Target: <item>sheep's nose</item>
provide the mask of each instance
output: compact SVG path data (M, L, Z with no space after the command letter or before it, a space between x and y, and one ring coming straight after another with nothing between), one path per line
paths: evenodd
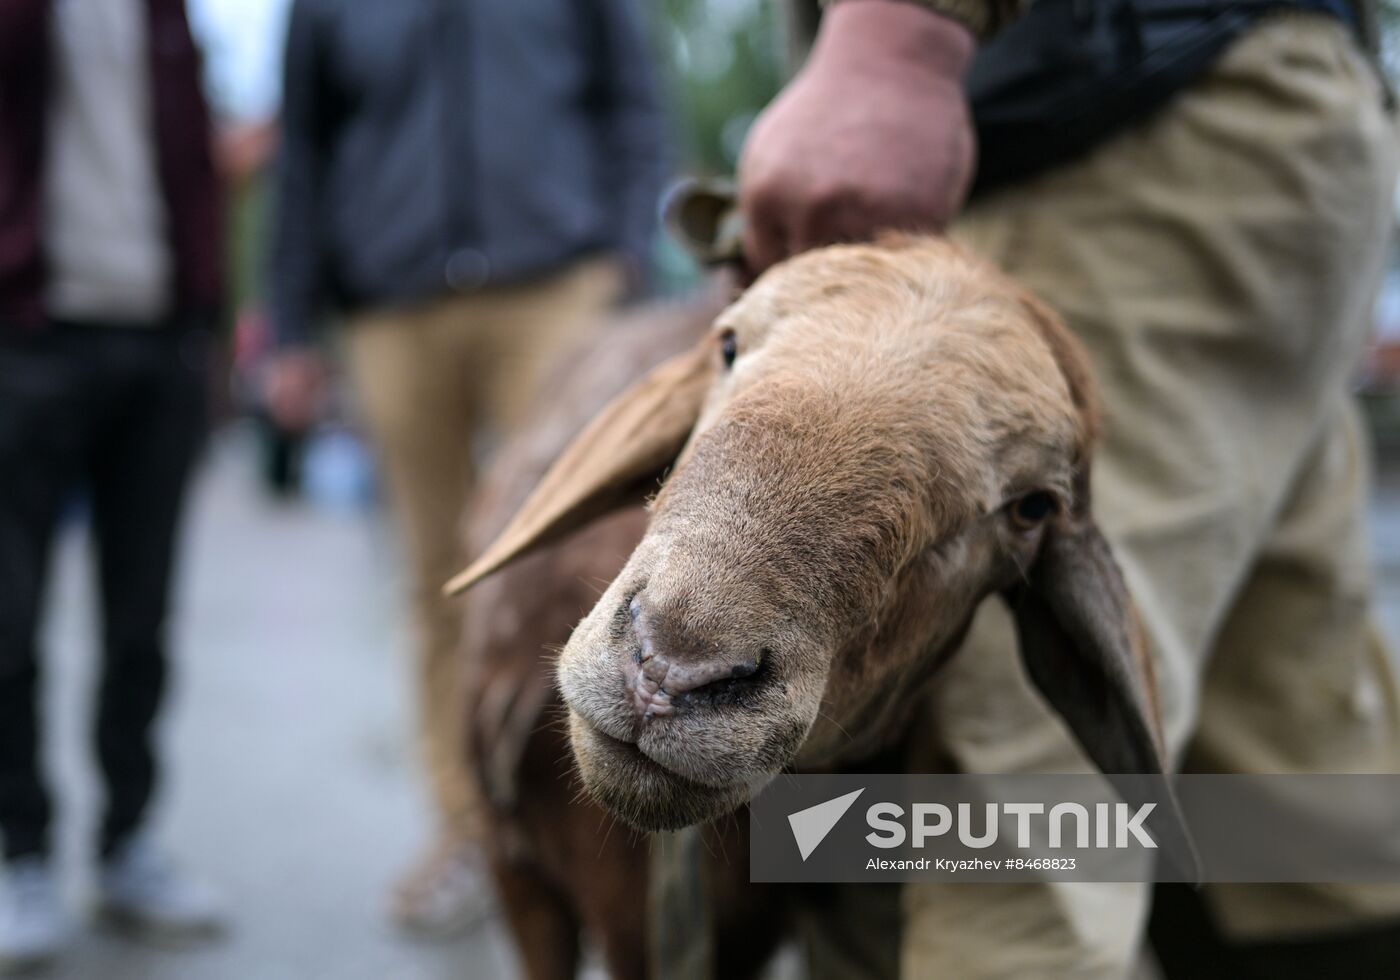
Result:
M660 616L650 609L645 599L639 595L628 604L638 646L635 656L627 665L626 673L633 697L633 708L643 721L675 712L678 700L707 688L717 694L720 683L738 681L753 677L761 667L765 654L761 648L731 651L685 634L672 617Z

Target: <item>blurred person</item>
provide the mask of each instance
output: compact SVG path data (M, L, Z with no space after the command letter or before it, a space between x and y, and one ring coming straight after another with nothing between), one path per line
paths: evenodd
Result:
M390 500L407 553L416 637L420 738L436 811L436 840L395 891L390 909L397 923L414 934L443 935L462 930L487 913L489 887L479 871L477 800L465 767L459 673L460 613L439 591L461 562L458 527L486 437L500 439L521 412L539 366L581 326L639 283L647 264L664 165L663 125L643 31L632 0L535 0L529 3L470 3L465 0L295 0L289 27L272 278L272 326L282 351L270 378L270 403L289 426L305 425L325 371L316 348L328 313L342 312L351 375L386 474Z
M884 228L948 230L1003 266L1060 312L1094 357L1107 426L1093 475L1095 510L1123 566L1154 655L1168 740L1175 762L1196 772L1400 772L1400 683L1371 605L1366 519L1368 476L1365 439L1347 381L1369 329L1371 304L1391 229L1397 155L1394 104L1363 45L1371 7L1331 0L1193 5L1157 0L831 0L804 66L751 129L738 169L747 258L756 272L790 254L834 241L870 239ZM834 886L807 923L812 975L942 977L981 980L1126 977L1136 960L1151 893L1146 885L1055 882L1006 885L925 883L902 887ZM1297 884L1166 887L1154 935L1168 977L1392 976L1400 966L1400 891L1394 886ZM965 650L948 668L908 749L907 771L1077 772L1088 763L1023 679L1006 610L990 605L977 616ZM685 942L661 947L662 963L685 963ZM1324 827L1346 817L1321 811L1307 816ZM817 25L814 1L793 22Z
M234 121L222 126L216 134L216 165L231 193L234 219L230 241L237 251L232 264L231 302L235 304L232 331L232 368L234 401L239 407L248 411L258 431L260 451L259 470L263 485L274 498L290 500L301 494L303 465L310 432L318 420L321 406L290 391L294 401L285 407L268 403L289 393L287 388L269 390L268 364L276 349L265 309L261 236L251 231L260 227L265 210L263 190L280 138L280 119L272 115Z
M37 631L49 554L61 514L77 488L85 487L90 498L102 616L103 669L96 710L95 746L107 794L100 829L97 910L128 926L164 936L204 935L222 919L208 888L179 874L150 838L146 820L159 769L152 737L167 674L166 623L178 525L189 477L205 432L211 321L221 299L220 203L196 53L181 0L0 0L0 634L0 822L6 869L0 888L0 966L24 966L57 955L70 931L51 860L51 802L40 773Z

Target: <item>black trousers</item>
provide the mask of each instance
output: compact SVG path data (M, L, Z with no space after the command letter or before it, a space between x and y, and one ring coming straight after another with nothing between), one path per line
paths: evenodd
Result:
M207 332L169 323L147 326L58 323L35 335L0 334L0 829L7 858L46 852L51 805L39 768L37 695L40 670L36 634L55 529L64 507L84 488L90 501L101 604L103 668L96 709L95 746L107 792L101 844L107 851L138 827L155 786L156 766L152 730L166 678L165 627L177 528L191 468L206 433L210 344Z

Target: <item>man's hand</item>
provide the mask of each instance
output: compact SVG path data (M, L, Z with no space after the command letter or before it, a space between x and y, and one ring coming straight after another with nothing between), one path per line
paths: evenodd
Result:
M845 0L829 8L807 64L753 125L739 164L740 203L745 215L745 256L754 275L789 255L834 241L867 241L884 228L939 231L957 214L971 180L975 147L962 82L976 44L970 32L953 20L902 0Z
M267 367L264 393L269 413L277 424L288 431L305 432L317 421L323 407L326 373L325 362L318 352L309 348L292 348L275 354Z

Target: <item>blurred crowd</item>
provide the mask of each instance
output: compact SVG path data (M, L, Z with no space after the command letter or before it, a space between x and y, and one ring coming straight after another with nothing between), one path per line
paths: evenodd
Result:
M476 469L520 414L539 367L589 318L648 290L668 140L646 26L633 0L515 4L272 2L247 5L177 0L5 0L0 5L0 526L0 827L7 869L0 895L0 966L29 966L58 953L73 927L54 872L51 793L41 770L37 636L51 542L72 499L90 505L103 620L96 745L106 800L95 852L100 910L144 935L214 936L227 915L212 888L174 863L147 823L161 768L153 737L169 664L167 617L186 490L212 424L233 409L261 420L268 490L361 498L375 491L356 433L368 432L401 534L411 581L423 757L436 810L429 839L390 900L392 918L409 933L437 936L461 930L487 911L455 705L458 617L439 587L462 562L456 528ZM325 444L327 430L339 435L339 469L317 482L302 471L309 437Z

